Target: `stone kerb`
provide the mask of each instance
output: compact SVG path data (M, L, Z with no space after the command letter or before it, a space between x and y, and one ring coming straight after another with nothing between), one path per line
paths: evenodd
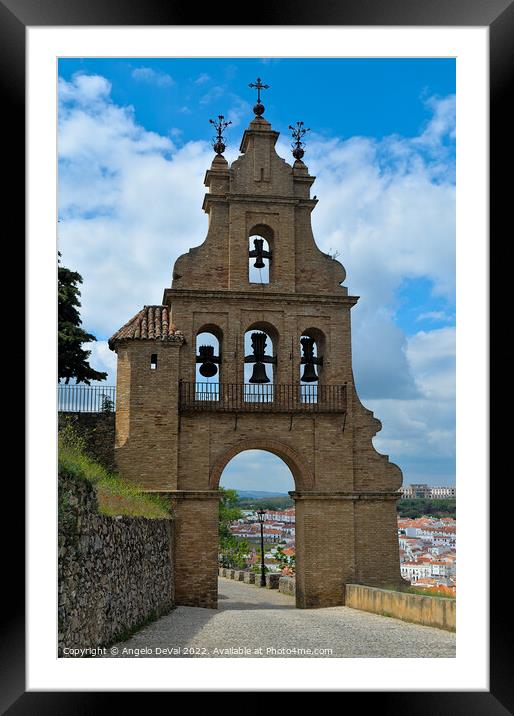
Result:
M452 599L426 595L421 595L392 591L360 585L347 584L346 589L346 606L353 608L428 626L436 627L450 631L456 631L456 601Z
M220 567L218 570L219 576L248 584L259 585L260 583L260 577L254 572L243 570L238 570ZM281 576L280 573L268 573L266 576L266 589L279 589L279 584ZM294 594L294 585L291 592L291 586L288 591L284 593Z
M295 578L288 576L280 576L278 588L280 592L288 595L295 596L296 592L295 583Z
M280 573L269 573L267 574L266 575L266 588L269 589L278 589L279 587L279 581L281 576Z

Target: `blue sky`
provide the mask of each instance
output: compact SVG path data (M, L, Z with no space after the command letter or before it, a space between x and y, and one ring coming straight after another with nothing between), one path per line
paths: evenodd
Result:
M115 357L107 348L106 339L145 303L160 303L163 288L170 285L173 261L187 249L202 242L208 225L201 209L204 173L212 159L210 118L222 113L233 122L226 134L228 161L236 159L242 133L251 119L255 93L247 86L259 75L271 88L262 94L267 118L281 134L276 150L290 162L288 125L300 119L310 128L305 161L317 179L312 191L320 201L313 215L314 234L322 250L336 252L347 271L346 286L361 299L352 312L354 372L361 399L384 423L373 443L404 469L404 483L454 484L455 260L455 62L451 59L92 59L60 60L59 151L60 172L59 239L64 263L83 274L82 313L85 327L99 338L92 351L95 367L109 371L109 383L115 382ZM289 471L271 456L244 454L228 465L223 482L243 482L246 489L292 489Z

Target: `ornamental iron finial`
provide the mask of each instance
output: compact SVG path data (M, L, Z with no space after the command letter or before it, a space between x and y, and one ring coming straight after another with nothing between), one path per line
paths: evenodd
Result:
M209 119L209 122L214 125L217 133L216 137L213 140L213 147L216 154L221 155L225 151L225 147L223 135L223 130L227 128L233 122L229 121L225 122L223 115L219 115L217 122L212 119Z
M261 78L258 77L255 83L250 83L248 87L257 89L258 94L257 97L257 102L253 109L255 116L260 117L264 112L265 108L263 104L261 103L261 99L260 94L261 90L268 89L269 85L262 84Z
M289 129L292 130L292 136L294 141L291 146L293 147L292 153L296 160L301 160L304 155L304 148L305 144L302 140L302 138L311 128L304 128L304 122L299 120L296 124L296 128L290 125L289 124Z

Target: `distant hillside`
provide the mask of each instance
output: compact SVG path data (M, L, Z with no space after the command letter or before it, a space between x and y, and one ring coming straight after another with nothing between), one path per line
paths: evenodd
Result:
M256 509L279 510L286 509L294 506L293 500L287 495L280 495L261 497L239 497L237 504L242 509Z
M261 499L267 497L279 497L288 496L286 492L279 492L257 491L259 490L252 491L248 491L236 489L237 494L240 499L253 498L257 498Z

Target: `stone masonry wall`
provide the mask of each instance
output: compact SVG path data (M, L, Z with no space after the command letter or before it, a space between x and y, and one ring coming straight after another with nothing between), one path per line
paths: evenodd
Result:
M59 509L58 620L59 624L58 645L59 656L67 656L66 649L93 648L110 644L125 633L156 617L168 612L174 607L174 584L172 562L173 538L173 524L172 520L105 516L98 513L95 491L91 484L83 480L59 476Z
M66 420L70 422L74 425L78 434L85 439L85 449L88 455L99 462L109 470L114 470L115 466L114 457L115 433L115 413L91 413L69 412L60 412L58 415L58 425L60 429Z

